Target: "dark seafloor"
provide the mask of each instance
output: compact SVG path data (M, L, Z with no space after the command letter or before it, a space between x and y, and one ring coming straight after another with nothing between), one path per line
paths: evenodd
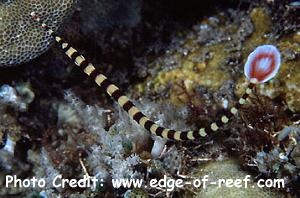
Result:
M139 108L160 124L181 130L200 127L199 123L209 124L218 114L222 108L233 105L246 87L243 69L248 54L257 46L264 44L272 44L278 46L282 54L282 64L279 74L270 82L257 87L255 94L241 110L233 122L223 127L218 134L205 143L196 141L180 142L166 141L167 149L158 159L151 158L151 151L155 137L151 138L148 133L135 123L102 91L67 59L62 51L55 45L41 55L18 66L0 67L0 133L7 138L10 145L0 151L0 197L166 197L300 197L300 130L299 126L300 108L300 10L299 1L273 0L238 1L156 0L152 1L134 0L125 1L91 0L77 3L59 29L59 34L81 52L137 103ZM258 187L243 189L210 186L206 189L187 187L167 192L163 189L138 189L112 188L111 178L142 178L146 181L166 175L170 178L200 178L207 174L213 179L224 178L243 178L248 174L252 175L253 183L260 178L284 178L286 185L283 189ZM55 175L61 174L66 178L80 178L87 173L104 179L104 186L100 186L94 191L89 188L54 188L50 186L43 188L3 188L5 175L17 175L21 178L29 178L34 176L51 181ZM7 93L11 94L11 98L7 99Z

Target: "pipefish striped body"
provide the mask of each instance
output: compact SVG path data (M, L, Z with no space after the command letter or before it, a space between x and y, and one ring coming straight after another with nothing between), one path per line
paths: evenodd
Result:
M115 100L118 104L121 107L128 113L130 117L134 120L141 126L154 135L159 136L163 138L180 141L187 140L201 140L206 141L209 135L218 131L220 127L227 123L237 114L240 107L246 103L246 100L251 93L256 83L260 83L255 79L255 76L251 76L250 82L247 89L243 95L233 107L225 111L223 115L212 123L206 127L201 128L197 130L182 131L178 131L160 126L151 120L135 106L133 102L114 84L103 74L98 71L92 63L91 63L81 54L67 42L62 38L54 33L46 24L41 22L41 18L33 12L30 14L35 21L40 23L43 28L51 35L53 36L55 41L60 47L64 52L68 58L72 60L75 64L78 67L95 82L98 86Z

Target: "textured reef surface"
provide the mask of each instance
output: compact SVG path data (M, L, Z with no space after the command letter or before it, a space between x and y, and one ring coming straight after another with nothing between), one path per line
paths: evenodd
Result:
M0 66L7 67L26 62L31 60L44 52L49 48L51 41L51 36L47 34L35 24L30 21L30 14L33 10L43 15L43 20L50 25L49 26L55 30L57 30L59 26L64 20L68 16L73 12L75 0L58 1L60 0L46 1L24 0L2 0L0 3L0 48L1 52L0 57Z
M168 0L155 1L127 0L112 1L104 0L78 1L64 1L62 5L55 1L5 1L0 1L0 187L0 197L190 197L300 197L300 21L300 10L299 1L263 0L224 1ZM131 119L118 105L69 61L59 47L52 45L52 39L29 18L32 11L37 12L48 25L77 49L126 93L144 113L157 123L170 128L180 130L196 129L211 124L223 109L231 108L243 94L247 86L243 68L248 55L259 45L270 44L277 46L281 53L282 64L278 75L268 83L257 85L254 92L232 121L205 142L195 141L175 142L152 136ZM137 178L148 182L152 179L162 179L164 174L170 179L182 179L188 181L209 175L210 180L225 179L242 179L251 174L251 185L262 179L284 179L284 188L231 188L209 185L206 189L189 185L169 191L163 188L113 188L112 179L121 178ZM51 182L59 173L65 178L81 178L87 174L104 180L94 189L89 188L53 187ZM15 175L23 179L35 177L44 179L48 182L44 188L34 187L25 188L5 187L5 175Z

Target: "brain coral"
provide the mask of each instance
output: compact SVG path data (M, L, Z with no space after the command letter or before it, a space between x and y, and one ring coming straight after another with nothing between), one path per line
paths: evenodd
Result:
M37 28L38 24L32 22L30 14L33 11L41 15L43 19L53 30L57 30L60 25L63 21L72 11L76 0L0 0L0 66L11 66L20 64L28 61L36 57L46 51L51 42L51 36L46 33L42 28Z

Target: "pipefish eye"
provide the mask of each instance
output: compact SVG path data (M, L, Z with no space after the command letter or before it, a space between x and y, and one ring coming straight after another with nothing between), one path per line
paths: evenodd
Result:
M263 45L258 47L248 56L244 69L244 73L245 75L248 79L249 80L254 83L263 83L268 81L274 77L278 72L281 64L281 56L279 51L275 46L271 45Z

